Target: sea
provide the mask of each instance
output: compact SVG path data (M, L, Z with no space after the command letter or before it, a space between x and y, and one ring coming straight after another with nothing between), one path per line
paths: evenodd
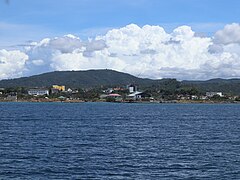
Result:
M17 103L0 103L0 179L96 179L135 179L139 180L158 179L240 179L240 104L166 104L122 103Z

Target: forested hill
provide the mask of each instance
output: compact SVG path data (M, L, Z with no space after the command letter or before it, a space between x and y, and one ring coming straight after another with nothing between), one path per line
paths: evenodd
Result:
M147 84L151 84L155 82L155 80L138 78L129 74L105 69L107 70L98 70L76 71L57 71L33 76L14 79L4 80L0 81L0 87L47 87L51 86L55 84L60 85L64 85L70 87L91 87L113 85L118 85L137 84L142 85Z
M181 82L181 86L188 87L194 87L198 89L200 91L206 92L209 91L220 91L226 94L231 94L240 95L240 79L224 79L216 78L218 79L213 79L205 81L183 81Z
M33 76L14 79L4 80L0 80L0 88L13 87L24 87L28 88L37 87L49 87L55 84L60 85L64 85L68 87L77 88L97 87L104 86L123 86L131 84L135 84L141 87L146 87L154 89L166 89L173 92L178 89L183 89L196 88L199 92L214 91L220 91L226 94L227 93L240 95L240 79L215 79L204 81L178 81L175 79L166 79L156 80L140 78L134 76L126 73L110 70L105 69L103 70L98 70L76 71L59 71L51 72Z

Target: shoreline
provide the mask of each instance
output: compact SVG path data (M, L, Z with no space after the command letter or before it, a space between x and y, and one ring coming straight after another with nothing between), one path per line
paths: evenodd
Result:
M240 101L195 101L187 100L189 101L183 100L185 101L181 100L163 101L151 101L153 102L147 101L131 101L133 102L125 101L119 101L111 102L96 100L98 101L93 101L75 100L67 100L63 101L59 100L45 100L40 99L42 100L18 100L14 101L0 100L0 103L14 103L12 102L19 103L102 103L121 103L134 104L138 103L139 104L240 104Z

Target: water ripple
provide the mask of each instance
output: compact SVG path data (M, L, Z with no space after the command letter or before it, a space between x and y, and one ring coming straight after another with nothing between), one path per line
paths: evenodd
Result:
M0 103L0 179L145 179L240 179L240 116L239 105L227 105L183 104L127 104L93 103L66 104L62 103Z

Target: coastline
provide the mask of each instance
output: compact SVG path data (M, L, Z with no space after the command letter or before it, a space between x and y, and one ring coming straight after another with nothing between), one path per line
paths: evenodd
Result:
M99 100L62 100L50 99L28 100L24 100L21 99L14 101L0 100L0 103L13 103L11 102L20 103L102 103L125 103L129 104L133 103L146 104L240 104L240 101L216 101L208 100L210 101L190 100L181 100L163 101L120 101L110 102Z

